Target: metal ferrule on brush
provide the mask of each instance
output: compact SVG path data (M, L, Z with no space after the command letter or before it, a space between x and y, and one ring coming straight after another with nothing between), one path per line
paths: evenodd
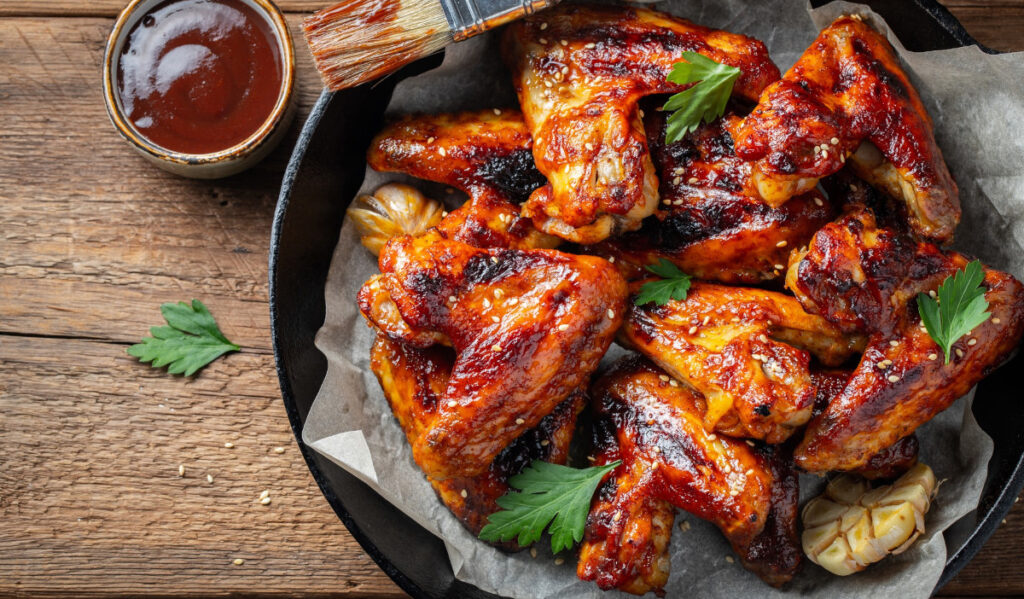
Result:
M453 41L460 41L548 7L556 4L558 0L439 0L452 31Z

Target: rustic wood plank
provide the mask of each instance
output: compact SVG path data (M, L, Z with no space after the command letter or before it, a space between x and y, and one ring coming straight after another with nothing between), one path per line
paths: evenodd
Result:
M1024 537L1024 504L1018 497L1018 502L1013 507L1004 522L988 541L977 555L939 594L944 596L967 595L1017 596L1024 595L1024 572L1020 569L1024 561L1024 545L1021 541Z
M0 336L0 549L0 594L130 595L143 592L158 595L217 595L254 591L270 595L344 594L362 597L400 597L400 592L359 549L317 489L294 442L280 399L270 355L244 352L217 361L195 379L182 379L147 368L124 355L124 345L92 341ZM265 507L257 501L262 489L269 489L272 503ZM246 560L240 567L231 564L236 557ZM179 463L185 466L185 477L178 476Z
M4 123L0 153L3 174L0 178L0 293L0 332L106 338L119 341L135 339L159 321L158 302L200 298L209 305L231 339L248 347L269 349L266 264L271 220L283 169L302 121L321 89L308 55L300 53L297 92L301 109L289 137L265 163L242 175L215 182L191 181L155 169L119 138L106 116L100 89L100 62L109 19L0 19L0 122Z
M966 0L963 4L947 5L951 12L962 22L969 33L982 44L999 51L1017 51L1024 50L1024 1L1013 1L1005 5L989 6L981 0Z

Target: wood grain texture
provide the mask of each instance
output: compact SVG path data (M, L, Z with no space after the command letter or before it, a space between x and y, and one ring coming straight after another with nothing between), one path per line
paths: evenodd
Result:
M281 0L297 41L299 115L288 140L263 164L245 174L214 183L176 178L149 165L118 137L106 117L99 89L100 62L112 19L127 0L0 0L0 305L0 596L223 596L227 595L393 597L402 595L354 542L317 490L294 443L280 399L270 353L266 269L271 218L281 175L299 126L321 87L295 28L303 12L326 4L316 0ZM194 298L207 302L228 337L244 347L189 380L155 371L125 356L124 349L160 321L158 303ZM1024 509L1018 505L979 555L942 593L951 596L1024 595ZM1002 50L1024 50L1024 0L952 0L946 3L981 42ZM270 507L256 501L263 488L271 491Z

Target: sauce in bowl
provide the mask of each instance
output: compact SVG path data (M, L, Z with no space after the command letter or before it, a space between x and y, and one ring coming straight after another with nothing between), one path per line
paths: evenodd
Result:
M190 154L206 154L228 149L245 141L265 123L274 109L282 90L282 53L279 41L268 21L242 0L167 0L154 6L132 27L121 50L117 72L117 92L125 117L139 134L167 150Z

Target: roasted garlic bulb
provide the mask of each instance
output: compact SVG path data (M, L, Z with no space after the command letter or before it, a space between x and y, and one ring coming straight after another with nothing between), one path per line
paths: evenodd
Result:
M353 220L357 227L361 236L361 243L375 255L379 254L384 245L392 238L402 235L417 235L438 224L444 215L444 208L442 204L426 197L418 190L408 185L391 182L380 187L371 195L361 195L355 199L347 212L347 216Z
M927 465L919 462L892 484L872 489L868 481L857 475L844 474L831 481L823 494L807 503L802 512L804 528L802 543L804 552L813 561L836 575L845 576L859 571L891 554L898 554L906 550L925 530L924 518L937 487L935 476Z

